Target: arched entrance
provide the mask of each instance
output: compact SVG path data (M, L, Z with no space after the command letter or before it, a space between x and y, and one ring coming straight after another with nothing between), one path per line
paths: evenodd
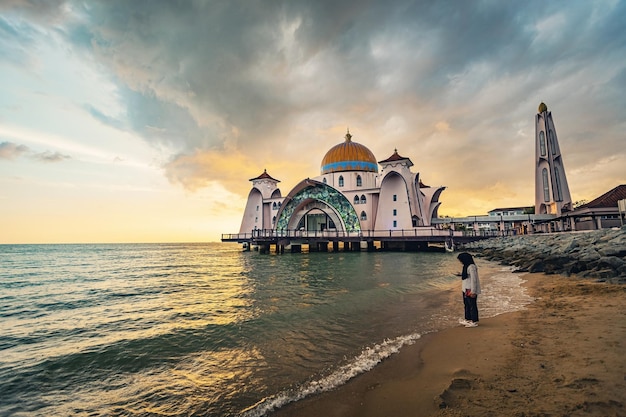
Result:
M314 200L302 207L299 211L300 215L296 214L292 220L294 224L296 220L299 219L295 229L303 231L321 231L330 230L328 231L344 230L343 226L340 219L331 207L325 205L318 201Z
M333 229L342 232L359 232L361 228L357 214L350 202L338 191L332 187L317 181L306 179L299 184L290 192L277 215L276 230L301 230L316 231Z

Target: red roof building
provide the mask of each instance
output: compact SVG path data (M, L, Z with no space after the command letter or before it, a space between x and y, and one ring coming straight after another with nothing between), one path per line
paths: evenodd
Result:
M626 185L622 184L614 188L593 200L567 213L563 213L562 217L569 223L571 230L591 230L615 227L621 227L624 221L620 217L620 212L618 206L618 201L622 200L626 200Z

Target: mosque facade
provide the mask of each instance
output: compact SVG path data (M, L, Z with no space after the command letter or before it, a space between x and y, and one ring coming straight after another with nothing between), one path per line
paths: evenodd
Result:
M280 182L265 171L257 177L250 179L252 187L249 193L239 233L253 233L259 230L281 232L289 231L330 232L346 235L358 233L381 231L399 231L432 228L440 203L439 198L445 187L441 186L433 187L427 186L421 181L419 173L412 172L413 163L409 158L401 156L396 150L386 159L377 162L375 156L367 147L352 140L352 136L348 130L343 142L332 147L322 159L320 175L302 180L284 196L279 187Z

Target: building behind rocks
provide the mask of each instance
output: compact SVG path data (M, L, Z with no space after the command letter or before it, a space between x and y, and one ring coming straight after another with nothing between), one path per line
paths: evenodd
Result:
M620 227L624 224L623 213L620 213L618 205L619 201L626 199L626 185L622 184L612 189L593 200L569 212L563 213L563 217L572 230L592 230L616 227Z
M515 266L520 272L541 272L549 274L562 274L568 276L574 274L578 276L619 283L626 283L626 225L625 227L582 232L524 235L501 237L478 241L465 245L464 249L491 260L507 265Z

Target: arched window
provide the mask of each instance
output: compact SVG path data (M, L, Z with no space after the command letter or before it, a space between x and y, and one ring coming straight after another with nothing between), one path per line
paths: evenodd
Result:
M323 179L323 183L326 184L327 184L327 180L325 176Z
M396 216L397 214L397 209L393 209L393 216Z
M276 220L276 216L273 216L272 221L273 224L275 224Z
M553 155L556 155L556 146L555 142L554 133L552 129L550 129L549 132L548 136L550 148Z
M362 185L362 179L360 175L357 175L356 182L357 187L363 186Z
M278 204L279 209L280 208L282 204L280 201Z
M365 195L362 195L360 199L360 203L362 204L366 204L366 199Z
M546 156L546 149L545 136L543 131L541 131L539 132L539 136L540 152L541 156Z
M273 202L272 207L273 210L276 210L277 209L277 205L276 202Z
M343 187L344 185L344 180L343 176L340 176L338 180L338 185L339 187Z
M367 216L365 212L366 211L362 211L360 215L360 220L367 220Z
M542 171L543 187L544 195L544 199L545 203L550 201L549 182L548 176L548 172L546 168L545 167Z
M561 181L560 180L560 172L558 167L554 167L555 183L555 189L556 187L555 194L555 200L558 201L562 201Z
M360 200L358 195L356 195L354 196L354 200L353 200L355 205L358 204L359 204Z

